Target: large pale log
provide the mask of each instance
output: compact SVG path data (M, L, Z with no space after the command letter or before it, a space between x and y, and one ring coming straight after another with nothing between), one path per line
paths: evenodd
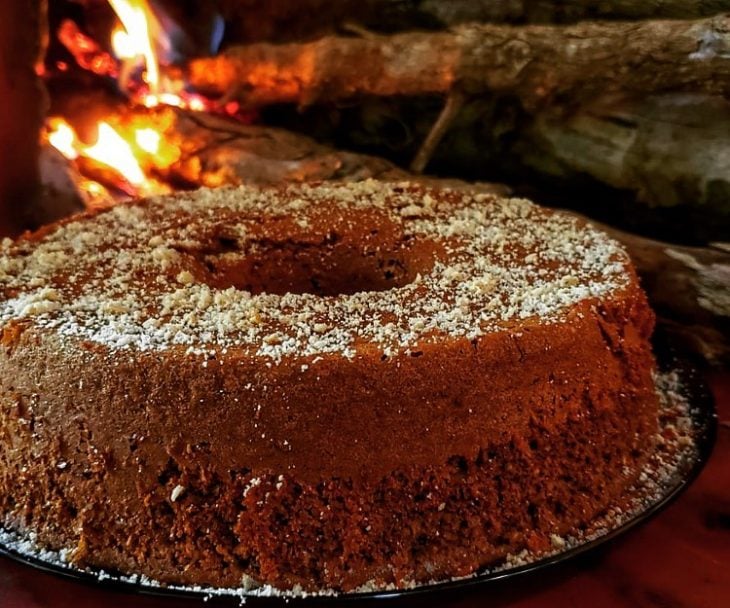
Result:
M0 97L2 104L0 115L0 234L13 234L35 223L37 210L36 201L40 191L39 178L39 135L45 107L45 97L35 69L41 54L44 36L45 2L40 0L6 0L0 3Z
M638 201L652 207L686 205L701 207L707 218L725 216L725 223L730 222L730 102L723 98L694 94L669 94L636 100L603 100L585 107L567 117L560 112L545 112L539 115L520 133L519 140L512 150L521 163L542 173L565 180L587 175L613 187L634 192Z
M234 95L251 104L295 103L304 106L320 101L340 101L366 96L420 95L451 92L454 88L471 95L503 94L517 97L529 112L559 101L565 110L608 93L643 94L685 90L723 95L730 93L730 15L694 21L644 21L636 23L595 22L564 26L514 26L474 24L460 26L449 32L413 32L388 36L326 37L311 43L275 45L263 43L231 48L219 56L191 61L188 74L192 85L209 93Z

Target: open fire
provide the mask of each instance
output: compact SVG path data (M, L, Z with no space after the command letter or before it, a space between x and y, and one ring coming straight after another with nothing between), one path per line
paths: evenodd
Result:
M64 20L57 33L59 40L72 56L79 68L103 78L116 80L118 92L129 101L124 112L112 112L83 132L92 134L93 141L86 142L70 120L62 116L52 116L47 120L46 136L48 143L76 166L82 176L79 186L90 205L106 204L126 198L171 192L174 188L161 177L170 166L181 158L181 147L164 136L172 121L165 106L193 112L208 112L236 116L239 109L237 103L220 105L215 101L188 91L178 71L166 69L160 57L171 55L173 42L147 0L107 0L119 20L111 31L108 43L109 50L82 31L73 20ZM57 72L66 72L70 66L60 61L53 66Z

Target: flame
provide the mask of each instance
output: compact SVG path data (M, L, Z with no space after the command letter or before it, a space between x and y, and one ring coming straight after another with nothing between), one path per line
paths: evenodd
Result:
M144 128L136 130L136 141L138 146L144 151L153 155L158 153L160 146L161 136L158 132L151 128Z
M117 58L122 59L135 59L138 55L138 51L133 39L130 36L121 24L113 29L111 39L112 47Z
M114 56L104 51L98 43L81 31L74 21L67 19L62 22L58 31L59 39L73 56L79 66L98 75L117 79L120 91L130 97L134 102L149 108L161 106L171 106L196 112L213 111L238 116L238 106L231 111L230 104L219 105L201 95L188 92L179 70L167 69L163 75L160 51L164 56L170 53L173 46L170 33L164 29L160 20L148 0L108 0L119 21L112 29L110 41ZM54 66L59 72L68 71L68 65L60 61ZM136 78L139 68L143 65L144 69L141 80Z
M133 103L151 110L115 111L98 123L98 137L93 144L84 143L71 125L61 118L50 118L47 123L46 140L75 165L82 177L77 186L86 197L87 206L104 206L122 198L171 192L173 187L159 180L169 179L171 167L181 158L182 149L169 134L174 131L178 114L173 108L198 112L211 111L247 119L236 103L219 103L186 90L181 70L162 64L170 56L174 30L164 30L162 23L172 27L163 13L156 14L150 0L107 0L119 20L112 30L110 40L113 55L83 32L75 22L66 19L60 26L58 36L80 67L100 76L117 80L119 90ZM58 73L69 70L69 64L59 61L48 69Z
M76 136L72 128L64 120L57 118L49 119L49 128L48 139L49 143L68 159L74 160L78 157L78 153L75 148Z
M98 139L95 144L84 149L83 154L87 157L116 170L130 183L137 186L142 186L147 180L128 143L106 122L100 122Z
M170 42L159 21L147 0L108 0L121 22L112 31L111 42L115 55L123 63L119 73L119 83L122 90L128 93L134 88L129 81L131 72L139 59L143 59L146 70L144 78L147 85L146 90L137 91L133 94L134 100L150 109L162 105L197 111L204 111L213 108L215 104L201 96L189 93L184 90L184 83L180 81L173 82L170 78L162 76L157 49L169 47Z
M109 0L109 3L119 18L124 29L116 29L112 37L112 44L117 57L121 59L133 59L141 56L144 60L146 69L145 80L153 93L158 92L160 85L160 70L154 42L151 32L151 23L156 20L147 0Z
M135 124L146 119L147 125L133 124L123 127L114 127L106 121L101 121L98 126L98 136L95 144L87 145L80 141L74 129L64 120L56 117L48 120L47 141L68 159L73 161L83 158L113 171L123 181L112 181L106 185L120 190L130 195L149 195L169 192L170 188L151 177L150 173L155 170L166 169L180 158L180 151L178 147L163 140L162 134L154 126L165 126L164 118L145 117L141 119L135 119ZM86 179L82 189L91 194L107 192L107 188L95 181Z

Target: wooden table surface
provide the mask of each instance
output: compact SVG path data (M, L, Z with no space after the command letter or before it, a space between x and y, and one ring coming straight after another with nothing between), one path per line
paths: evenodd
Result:
M407 601L369 602L368 605L427 606L474 608L478 606L560 608L572 607L605 608L730 608L730 373L712 375L710 381L716 400L720 423L717 443L711 459L699 478L675 503L650 521L621 538L590 554L563 565L517 580L480 590L427 596ZM116 592L64 580L0 558L0 608L120 608L130 606L137 608L162 608L208 606L218 602L181 601ZM329 602L333 606L341 602Z

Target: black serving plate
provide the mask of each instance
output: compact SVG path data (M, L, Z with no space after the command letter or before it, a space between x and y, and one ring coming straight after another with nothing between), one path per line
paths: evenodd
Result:
M688 402L695 449L685 453L671 475L662 485L658 495L624 521L600 535L524 565L489 570L463 579L421 585L414 588L327 595L295 596L266 596L254 591L167 587L140 582L93 570L81 570L44 557L21 551L0 541L0 554L39 570L77 581L122 591L180 599L215 600L215 604L239 605L244 602L271 603L332 602L405 598L413 598L436 592L453 592L487 587L496 583L528 576L596 549L644 522L663 509L686 489L698 475L710 457L716 437L717 423L712 396L699 371L686 359L679 356L670 341L664 335L655 338L655 348L661 372L674 371L679 379L684 399Z

